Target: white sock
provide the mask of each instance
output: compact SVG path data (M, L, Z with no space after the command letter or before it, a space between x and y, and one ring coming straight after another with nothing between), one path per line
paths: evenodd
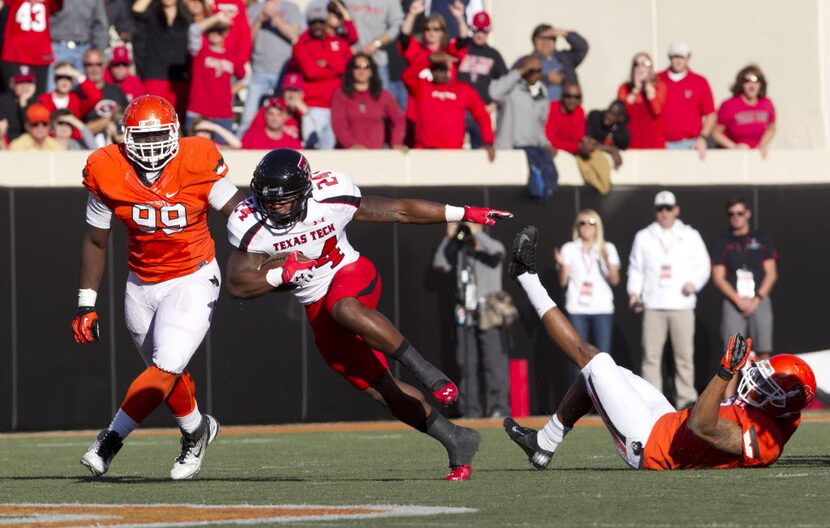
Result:
M127 437L139 424L129 416L121 409L119 408L114 418L108 428L108 429L116 432L122 439Z
M540 448L550 452L554 452L565 436L571 430L570 426L565 428L555 413L549 421L537 434L537 442Z
M191 413L180 417L176 417L176 421L177 421L181 430L187 433L193 433L198 429L202 422L202 415L199 410L197 404Z
M550 297L548 293L542 285L537 274L524 273L516 278L525 291L532 305L541 319L547 311L558 306Z

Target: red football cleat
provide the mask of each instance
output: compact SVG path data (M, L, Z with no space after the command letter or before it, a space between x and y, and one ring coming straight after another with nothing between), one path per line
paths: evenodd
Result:
M462 465L450 470L449 474L445 476L443 480L450 481L454 481L469 480L471 477L471 465Z
M436 401L438 401L441 405L446 406L451 404L457 400L459 393L458 387L450 380L446 384L432 393Z

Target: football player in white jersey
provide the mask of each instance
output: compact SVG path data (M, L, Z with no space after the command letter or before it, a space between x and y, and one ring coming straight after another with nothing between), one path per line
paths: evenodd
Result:
M458 389L439 369L425 360L389 320L376 310L381 290L380 276L370 260L360 255L348 242L344 228L352 220L425 224L464 221L492 225L496 219L513 217L510 212L469 206L459 207L421 200L391 199L361 195L359 188L344 174L331 171L312 172L303 154L290 149L277 149L266 154L255 169L251 185L253 195L238 205L228 221L229 239L236 249L227 263L227 284L230 295L237 298L255 298L278 288L289 289L305 307L319 350L330 367L344 377L354 386L388 408L396 418L441 442L448 451L450 471L445 480L469 480L471 472L471 463L481 441L478 431L452 424L430 405L419 390L394 378L389 370L387 357L392 357L407 367L441 404L448 405L458 397ZM272 256L281 253L292 253L279 267L261 266ZM299 253L313 260L302 263Z

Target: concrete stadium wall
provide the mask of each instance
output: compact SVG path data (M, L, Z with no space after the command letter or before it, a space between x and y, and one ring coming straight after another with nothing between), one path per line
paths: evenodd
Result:
M764 185L830 183L830 149L781 149L770 151L767 159L762 159L757 151L711 150L702 161L693 151L628 151L623 153L624 165L610 175L615 185ZM326 168L345 172L361 186L515 185L526 184L528 171L523 151L498 151L495 163L488 162L484 151L458 150L454 151L412 150L405 154L395 151L305 151L314 170ZM80 187L82 169L89 152L34 153L20 152L5 152L0 155L0 186L35 187ZM224 151L223 155L230 168L230 177L237 185L247 187L252 173L265 151ZM575 160L569 153L559 152L555 160L562 185L583 185Z

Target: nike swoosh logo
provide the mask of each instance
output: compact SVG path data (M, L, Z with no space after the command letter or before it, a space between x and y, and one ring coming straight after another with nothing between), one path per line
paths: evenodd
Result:
M172 198L180 191L178 190L175 191L171 193L166 193L165 195L167 199Z

